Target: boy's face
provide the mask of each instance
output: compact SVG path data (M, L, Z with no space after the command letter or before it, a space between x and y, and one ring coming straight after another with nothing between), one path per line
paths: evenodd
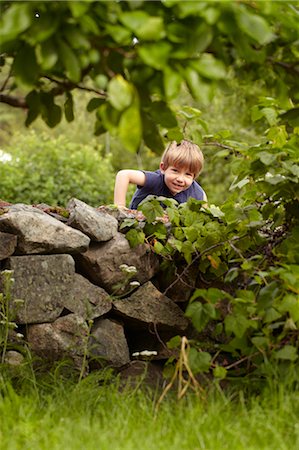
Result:
M189 188L194 180L194 173L189 172L187 168L181 168L174 166L168 166L166 170L162 161L159 168L164 175L164 180L166 185L172 194L175 195Z

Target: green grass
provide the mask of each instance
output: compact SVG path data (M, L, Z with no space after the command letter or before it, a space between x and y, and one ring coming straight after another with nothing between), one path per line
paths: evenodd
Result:
M56 450L60 449L69 450L132 450L136 449L153 450L195 450L199 449L224 450L255 449L290 450L299 448L299 394L282 388L273 389L259 396L250 396L247 400L242 392L232 394L210 393L205 403L190 394L179 402L171 395L164 399L155 418L154 408L158 395L140 389L120 391L116 382L112 382L100 384L94 375L88 377L79 384L68 381L63 382L52 379L43 385L23 386L14 389L9 382L3 383L0 392L0 449L7 450Z

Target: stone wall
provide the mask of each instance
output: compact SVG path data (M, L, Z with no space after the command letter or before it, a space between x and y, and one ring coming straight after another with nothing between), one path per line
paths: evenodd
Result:
M93 208L76 199L72 199L64 210L43 205L32 206L20 204L12 205L0 204L0 291L4 291L3 282L3 270L13 270L14 283L11 290L12 297L11 306L18 327L9 337L14 343L21 333L35 357L51 362L67 358L78 368L82 367L84 355L88 349L88 370L108 365L121 370L131 365L143 350L152 351L152 360L162 361L170 357L170 351L165 344L173 335L185 334L189 324L178 301L182 298L176 294L172 299L160 292L153 281L159 272L159 260L145 243L133 249L119 229L119 225L128 214L104 207Z

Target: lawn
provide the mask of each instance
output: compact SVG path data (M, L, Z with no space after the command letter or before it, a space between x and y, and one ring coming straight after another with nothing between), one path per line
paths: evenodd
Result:
M278 386L267 389L261 394L245 395L242 390L225 392L213 389L208 393L205 401L199 399L191 392L178 402L173 393L168 394L161 403L157 412L155 408L160 393L138 388L120 390L117 380L99 381L97 376L93 374L78 383L46 376L42 381L24 382L21 386L13 387L11 382L2 380L0 402L0 449L11 450L63 450L132 450L136 449L151 450L195 450L199 449L218 450L258 450L290 450L299 448L299 393Z

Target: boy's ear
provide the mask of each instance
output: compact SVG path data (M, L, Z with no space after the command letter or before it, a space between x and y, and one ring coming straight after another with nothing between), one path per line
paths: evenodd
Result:
M165 170L165 169L163 161L161 161L160 166L160 170L163 174Z

